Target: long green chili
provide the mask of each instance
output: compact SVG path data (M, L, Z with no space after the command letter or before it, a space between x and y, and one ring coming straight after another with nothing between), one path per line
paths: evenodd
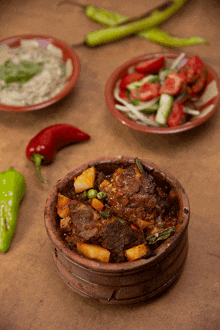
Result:
M13 237L15 232L17 221L17 216L20 202L24 195L26 190L26 185L24 177L20 173L16 171L11 167L8 170L0 173L0 234L0 251L4 253L8 251Z
M178 9L182 7L186 0L174 0L169 7L163 11L156 11L158 10L153 11L151 15L145 19L141 19L140 21L136 22L129 23L124 25L114 27L114 26L99 30L90 33L86 36L85 40L85 44L91 47L115 41L133 34L136 34L143 30L151 28L156 26L163 22L173 15Z
M88 6L84 6L83 8L87 17L88 17L94 21L99 23L103 25L108 27L113 26L115 26L122 23L126 21L129 17L122 15L112 11L101 8L98 8L92 5L86 5Z
M173 36L172 36L167 33L156 27L152 28L147 30L148 31L143 31L138 34L138 36L146 39L155 43L161 44L161 45L169 47L181 47L193 45L198 44L208 44L208 43L204 38L198 37L180 38Z
M140 37L144 38L155 43L160 44L167 47L181 47L199 44L209 44L204 38L199 37L179 38L168 34L157 27L151 27L153 28L145 29L136 34ZM121 24L126 22L129 18L128 16L122 15L116 12L115 12L101 8L98 8L92 5L83 6L85 13L90 19L103 25L109 27L114 27Z

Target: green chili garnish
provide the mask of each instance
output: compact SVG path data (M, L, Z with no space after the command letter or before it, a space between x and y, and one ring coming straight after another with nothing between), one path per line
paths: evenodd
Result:
M122 223L122 224L127 225L127 222L125 220L118 217L114 216L114 218Z
M107 218L111 217L111 212L105 211L100 211L99 214L103 217L107 219Z
M164 240L165 240L171 236L175 231L175 227L173 226L171 227L169 227L156 233L151 235L146 238L148 244L154 244L159 241Z
M144 174L144 171L143 166L139 159L136 157L135 160L135 162L137 166L140 173L140 174Z

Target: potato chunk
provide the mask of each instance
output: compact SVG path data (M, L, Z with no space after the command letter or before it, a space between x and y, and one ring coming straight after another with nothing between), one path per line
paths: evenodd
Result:
M139 259L146 255L149 250L145 244L141 244L141 245L136 246L129 249L125 251L125 256L126 256L128 261L131 261Z
M90 259L95 259L104 262L109 262L110 255L110 251L100 246L96 245L88 244L79 242L78 244L77 242L77 251L85 256Z
M83 191L88 189L93 188L95 179L95 168L93 167L91 167L82 172L82 174L75 178L74 183L75 192L78 193L83 192Z
M59 192L58 196L57 211L58 215L62 218L64 218L68 215L69 209L68 205L70 200L70 199L63 195L62 196Z

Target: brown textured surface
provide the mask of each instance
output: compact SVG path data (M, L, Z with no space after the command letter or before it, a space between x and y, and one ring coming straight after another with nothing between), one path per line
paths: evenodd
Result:
M177 135L167 136L147 135L132 131L116 121L109 113L105 104L103 91L106 81L113 70L120 64L132 57L146 53L162 51L167 49L136 37L132 37L115 43L94 49L80 47L75 49L81 60L82 69L79 81L71 94L64 100L46 109L24 114L0 112L1 172L12 166L24 175L27 183L27 192L19 210L17 229L10 250L7 254L0 254L0 330L72 329L83 330L117 329L194 330L218 330L220 326L220 255L219 240L220 224L219 187L220 177L219 170L220 148L219 111L205 124L191 131ZM176 284L164 295L151 301L131 306L104 306L83 298L72 292L59 277L52 259L52 248L44 227L43 213L47 196L58 180L73 168L88 160L104 156L112 156L122 154L148 159L167 169L178 179L185 189L190 201L191 209L191 216L189 228L189 252L183 272ZM86 19L80 9L67 6L56 9L57 0L14 0L8 1L2 0L0 4L0 15L1 21L0 38L25 33L31 33L51 35L70 44L81 40L89 32L99 28L99 25ZM185 52L189 55L197 54L220 75L219 55L220 51L219 34L220 7L215 0L188 0L183 9L163 25L164 30L181 37L197 35L209 40L210 45L200 45L175 49ZM89 142L73 145L61 150L52 164L43 167L42 173L49 182L46 186L38 181L33 165L25 157L25 148L30 139L40 130L47 126L63 122L71 123L93 136ZM122 13L129 16L141 13L163 2L158 0L119 1L93 0L94 5Z

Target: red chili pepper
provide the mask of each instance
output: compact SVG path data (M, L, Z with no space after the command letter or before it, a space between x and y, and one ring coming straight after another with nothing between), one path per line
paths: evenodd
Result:
M145 75L143 74L137 73L133 73L131 74L127 74L123 76L119 85L119 88L124 89L131 83L135 81L138 81L145 77Z
M164 94L175 95L179 93L181 89L183 81L183 78L174 71L171 71L166 79L164 83L161 87L159 92L160 94Z
M45 183L47 182L42 177L40 171L41 163L46 164L52 162L55 156L57 151L63 147L76 142L81 142L90 139L90 136L77 128L71 125L65 124L57 124L45 128L38 133L37 135L32 138L28 145L26 149L26 154L27 158L35 163L37 172L39 177L41 181Z
M164 67L165 59L164 55L159 57L154 59L144 61L139 64L135 67L135 71L139 73L153 73L157 72Z
M172 109L172 113L169 116L167 120L167 124L170 128L171 127L179 125L183 117L183 107L182 102L178 101L178 102L173 103Z

